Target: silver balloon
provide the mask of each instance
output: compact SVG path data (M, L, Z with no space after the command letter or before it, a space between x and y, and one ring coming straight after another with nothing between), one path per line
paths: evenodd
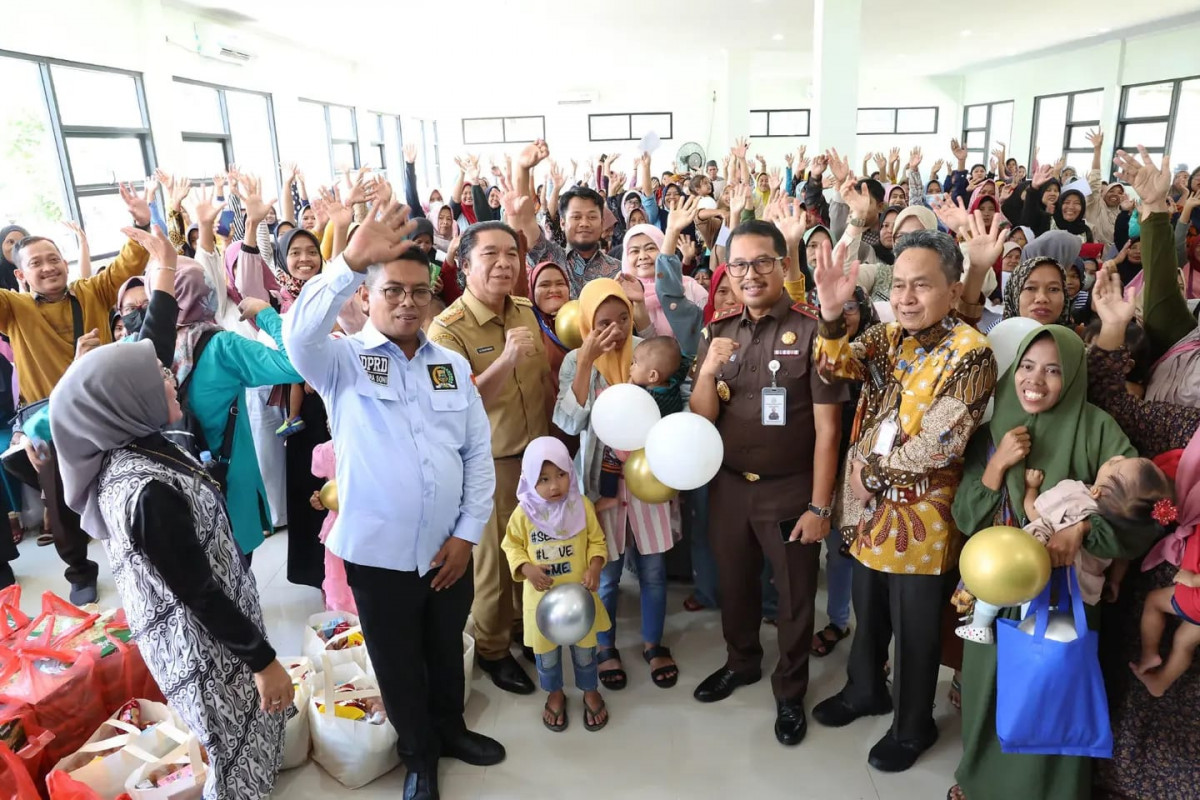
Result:
M538 629L545 638L560 646L575 645L589 635L595 622L596 610L592 593L578 583L566 583L554 587L547 591L538 603L535 614L535 618Z
M1077 633L1072 612L1058 611L1051 611L1046 631L1045 639L1061 642L1070 642L1077 639ZM1037 621L1035 616L1028 616L1017 625L1020 631L1034 635Z

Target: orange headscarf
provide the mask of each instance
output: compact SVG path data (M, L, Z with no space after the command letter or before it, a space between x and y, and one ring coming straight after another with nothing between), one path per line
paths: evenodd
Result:
M579 297L581 316L579 326L581 336L585 338L592 332L595 315L601 304L613 297L620 299L628 308L632 325L633 309L629 300L618 282L609 278L599 278L589 281L583 288ZM632 359L633 339L632 330L619 349L601 354L595 361L595 367L605 379L610 386L629 381Z

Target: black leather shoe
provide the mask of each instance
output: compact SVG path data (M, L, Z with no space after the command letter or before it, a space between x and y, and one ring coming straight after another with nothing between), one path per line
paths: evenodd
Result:
M868 763L874 768L883 772L902 772L913 766L923 752L931 747L938 740L938 730L931 721L928 733L920 739L902 741L895 739L890 731L872 748L869 754Z
M535 690L534 684L515 659L509 654L500 659L494 660L479 658L478 663L482 670L487 673L495 685L505 691L523 695L532 694Z
M807 730L807 721L802 702L777 701L777 718L774 729L777 740L782 744L788 746L794 746L800 744L805 737Z
M71 584L71 589L69 597L72 604L77 606L81 606L96 602L98 595L96 582L94 579L89 583L85 583Z
M532 647L528 646L521 646L521 652L523 657L529 664L536 664L536 657Z
M0 589L6 588L16 583L17 580L9 562L0 562Z
M736 688L753 684L761 679L761 672L745 674L735 672L723 666L699 684L694 692L694 696L698 701L707 703L720 701L729 697Z
M403 791L403 800L439 800L439 794L437 780L436 768L423 771L409 771L406 776Z
M844 727L862 717L887 714L892 713L893 708L890 697L886 702L874 707L860 709L852 706L844 699L843 693L839 693L816 705L813 711L814 719L823 726L830 727Z
M504 746L497 741L481 734L464 729L461 733L442 739L440 752L442 757L453 758L475 766L491 766L504 761L506 754Z

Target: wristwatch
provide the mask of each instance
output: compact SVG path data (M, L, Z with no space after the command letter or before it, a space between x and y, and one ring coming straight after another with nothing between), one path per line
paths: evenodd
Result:
M808 511L823 519L829 519L832 515L832 506L819 507L809 502L808 507Z
M864 228L870 227L865 219L849 216L846 221L849 226Z

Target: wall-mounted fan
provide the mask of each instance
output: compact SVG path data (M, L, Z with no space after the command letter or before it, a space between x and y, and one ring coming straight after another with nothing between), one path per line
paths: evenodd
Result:
M705 165L705 154L703 149L698 143L692 142L687 142L681 146L677 154L676 161L681 167L690 170L699 170Z

